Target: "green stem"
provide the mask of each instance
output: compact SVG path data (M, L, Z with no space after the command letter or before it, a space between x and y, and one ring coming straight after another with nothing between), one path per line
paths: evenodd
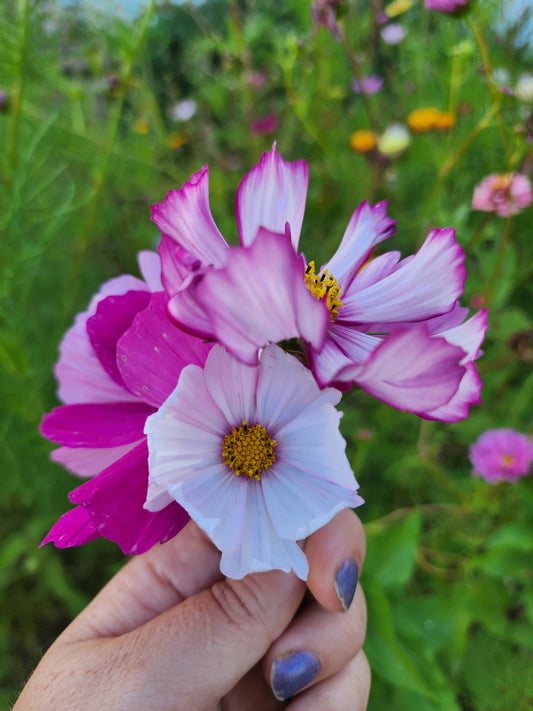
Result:
M494 217L494 213L486 213L467 243L464 248L465 254L471 254L479 244L483 235L485 228L493 221Z
M344 25L340 25L339 27L341 42L355 80L360 88L360 94L367 116L370 129L375 130L377 125L377 122L372 110L368 97L364 91L362 91L362 85L361 81L362 77L357 60L353 51L346 33Z
M471 29L480 51L482 59L484 71L492 103L496 117L502 145L504 151L507 170L509 173L511 164L509 150L501 113L501 104L499 92L493 81L493 71L488 48L481 31L478 25L470 13L467 17L468 23Z
M21 114L25 85L25 59L27 47L28 24L29 14L29 4L28 0L19 0L19 51L17 59L17 83L14 90L12 98L11 120L8 133L7 140L8 164L11 171L11 181L16 172L18 160L18 146Z
M486 293L486 298L487 306L490 306L495 296L499 279L501 275L503 266L504 255L511 238L512 217L508 217L506 220L505 227L500 238L496 259L493 271L489 281Z

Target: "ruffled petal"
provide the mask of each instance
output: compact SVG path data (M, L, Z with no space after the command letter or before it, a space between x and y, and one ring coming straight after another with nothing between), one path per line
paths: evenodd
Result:
M191 285L191 286L174 295L169 302L168 307L168 312L170 317L181 329L186 331L192 335L209 340L215 340L215 336L212 323L209 315L201 304L197 300L195 294L195 287L202 277L197 277Z
M338 249L325 267L332 273L341 285L346 288L368 257L374 246L394 234L396 222L388 217L386 211L387 207L386 200L371 207L366 201L361 203L352 216L344 234Z
M356 483L352 473L352 485L348 489L334 479L317 478L302 470L285 463L273 466L263 477L262 481L265 503L278 537L296 540L302 540L329 522L337 513L345 508L354 508L362 504L363 500L356 492Z
M257 238L249 248L233 248L228 262L224 268L206 273L196 288L195 295L209 316L217 339L240 360L249 364L257 364L257 351L267 344L299 337L311 344L316 351L323 347L329 321L329 312L325 303L315 298L305 285L303 262L298 257L286 236L272 233L260 228Z
M303 159L292 163L283 161L277 153L275 143L271 151L263 154L260 163L251 170L242 180L237 191L236 210L240 239L243 246L250 246L256 237L259 227L275 233L285 233L285 224L289 224L293 247L297 249L303 220L308 184L308 165Z
M466 367L459 365L466 353L461 349L450 344L442 337L430 337L424 326L404 331L399 331L386 338L361 365L344 367L335 377L341 381L351 380L371 395L402 411L412 412L423 417L435 409L448 403L457 391Z
M77 315L74 324L66 333L60 345L60 356L54 370L59 385L57 398L66 404L85 402L99 402L134 401L138 399L113 381L102 366L92 347L86 328L87 320L96 313L97 305L108 296L123 294L129 291L147 290L147 286L142 281L131 276L127 275L110 280L103 284L98 292L92 299L87 310Z
M257 379L257 368L246 365L235 359L223 348L217 345L209 356L209 365L204 372L205 383L211 397L223 414L228 423L232 426L241 426L244 419L250 424L256 424L256 399L255 394Z
M114 447L100 448L88 447L61 447L51 452L50 457L54 462L61 464L71 472L80 477L84 478L88 478L96 475L119 459L132 449L144 438L134 441L134 442Z
M87 332L93 349L101 364L112 380L120 386L124 386L117 364L117 343L119 339L131 324L136 314L145 308L150 300L150 293L146 291L130 291L125 294L109 296L98 304L95 314L87 320Z
M357 275L354 279L348 291L342 295L343 308L341 314L342 321L346 323L411 322L430 318L451 311L463 290L466 273L464 267L464 252L455 239L454 229L432 230L423 245L413 257L401 262L396 270L384 278L359 290Z
M481 345L484 339L488 325L487 318L488 314L485 308L463 323L450 328L442 328L442 325L435 333L444 337L448 342L461 348L467 353L463 360L462 364L475 359L481 354Z
M131 326L120 339L116 348L116 358L121 377L129 390L150 406L159 407L176 387L182 369L189 364L203 365L212 346L176 327L169 319L166 313L167 297L163 291L152 295L148 307L136 315Z
M44 416L41 426L41 434L55 443L71 447L88 447L101 448L118 446L134 442L142 438L146 418L154 412L153 408L141 402L127 403L95 403L60 406Z
M465 363L465 373L461 380L458 390L448 403L438 408L436 408L424 414L425 419L436 420L446 422L458 422L468 417L469 411L471 405L482 403L481 396L482 382L478 374L475 365L471 362Z
M142 277L148 286L151 292L156 292L161 291L164 289L161 278L161 260L157 252L150 250L140 250L137 255L137 260Z
M164 288L169 296L171 297L178 293L187 287L197 274L201 273L205 269L199 259L188 252L167 235L163 235L157 249L161 262L161 278Z
M152 206L152 219L159 228L163 235L171 238L204 266L212 265L218 268L223 265L227 256L228 246L218 229L213 219L209 205L208 186L208 169L205 165L201 170L194 174L189 181L177 190L170 191L163 202L156 204Z
M338 391L330 388L320 391L310 371L295 358L278 347L272 345L266 347L261 353L257 386L257 421L261 423L273 437L293 419L310 407L315 408L325 403L335 406L340 400L342 394Z
M100 537L100 534L91 521L88 513L83 507L79 506L64 514L56 523L49 532L40 545L42 546L50 542L54 543L57 548L64 548L82 545Z
M342 368L363 362L383 340L383 336L374 336L358 330L352 326L345 326L340 322L331 323L326 341L322 350L318 353L311 351L309 355L310 364L317 381L321 387L328 385L336 385L335 376Z
M69 496L72 502L83 506L88 513L92 524L101 536L118 543L124 554L140 554L148 550L157 543L163 543L176 535L190 519L187 513L174 501L162 510L155 513L147 511L143 507L146 496L148 477L148 454L146 442L143 441L124 457L92 479L71 492Z

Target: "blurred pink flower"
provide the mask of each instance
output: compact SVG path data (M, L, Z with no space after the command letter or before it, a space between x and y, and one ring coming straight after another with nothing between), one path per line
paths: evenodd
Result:
M502 217L506 217L517 214L530 205L533 199L532 187L529 178L522 174L505 173L499 174L494 173L486 177L475 187L471 205L473 209L489 212L494 212Z
M470 446L469 457L473 467L473 474L481 477L490 483L501 481L515 482L519 477L528 475L533 456L533 445L530 439L525 435L509 428L500 428L502 429L487 430Z
M315 0L311 5L311 15L313 24L316 26L320 25L331 32L332 36L336 41L340 41L340 29L337 20L337 13L343 4L343 0Z
M376 75L369 75L365 77L362 77L360 81L354 78L350 84L351 89L357 94L373 95L379 92L383 85L383 78Z
M381 31L381 37L383 41L387 44L397 44L401 42L407 36L407 31L404 26L398 23L392 23L385 26Z
M251 128L253 132L258 135L268 135L274 133L277 129L279 124L277 116L274 114L269 114L262 117L257 118L252 121Z
M469 4L471 0L425 0L424 6L428 9L432 9L442 13L452 15L464 10Z

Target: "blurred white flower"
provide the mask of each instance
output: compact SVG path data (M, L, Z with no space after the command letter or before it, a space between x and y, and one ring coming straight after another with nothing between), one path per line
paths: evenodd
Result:
M191 119L196 114L197 108L197 102L191 98L187 98L173 104L168 111L168 118L173 121L186 121Z
M533 74L522 74L518 79L516 84L514 88L514 93L517 98L524 103L533 103Z
M378 140L378 149L381 154L390 157L396 156L405 150L411 141L411 136L406 126L399 123L393 123L388 126Z

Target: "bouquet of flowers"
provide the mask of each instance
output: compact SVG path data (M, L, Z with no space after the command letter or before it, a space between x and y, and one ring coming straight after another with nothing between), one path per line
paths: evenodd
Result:
M127 274L106 282L64 336L55 372L62 404L44 417L41 433L60 446L51 456L85 481L69 495L75 507L63 515L43 540L61 547L80 545L102 536L116 542L126 554L138 554L174 537L191 517L221 551L221 572L233 578L271 569L292 570L304 580L309 567L299 542L328 522L339 510L363 504L339 428L342 413L336 407L353 385L396 408L429 419L453 423L467 417L470 405L480 402L481 383L475 365L488 323L484 309L471 317L459 303L465 280L464 255L452 229L433 229L415 254L402 259L398 251L379 252L375 247L395 233L395 222L387 216L386 203L360 205L352 215L335 255L319 269L298 250L308 184L308 166L304 161L284 162L274 146L241 181L235 201L240 246L229 246L216 226L209 207L207 166L153 207L152 217L162 236L157 252L141 252L138 257L142 280Z

